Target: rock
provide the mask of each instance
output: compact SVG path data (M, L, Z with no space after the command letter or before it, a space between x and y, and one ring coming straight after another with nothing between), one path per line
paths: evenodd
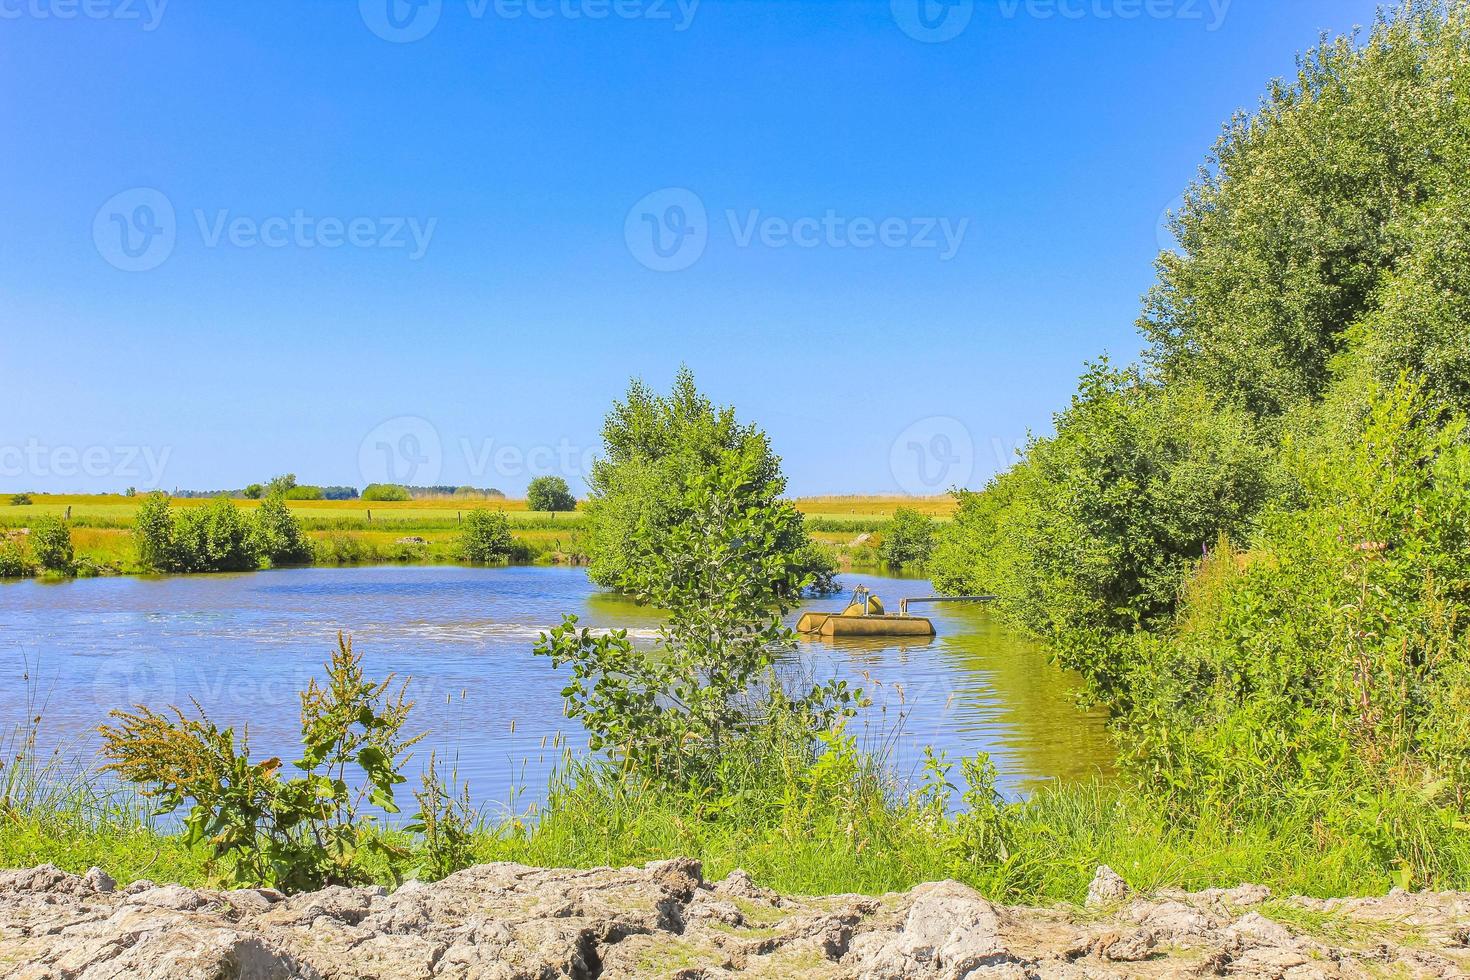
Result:
M215 977L248 980L487 980L626 978L820 977L853 980L979 980L983 978L1086 980L1143 976L1323 977L1389 975L1449 977L1470 975L1470 895L1416 893L1364 899L1284 901L1335 921L1319 935L1299 933L1256 911L1235 912L1259 901L1264 890L1251 888L1151 897L1118 892L1107 874L1093 891L1110 896L1089 910L1003 908L958 882L932 883L890 895L805 898L777 895L738 871L710 885L697 861L673 859L638 868L579 870L540 869L505 863L476 866L434 883L412 881L395 890L335 887L288 897L266 888L216 892L142 882L120 889L98 868L76 877L51 866L0 873L0 975L28 980L195 980ZM1347 942L1353 923L1363 923L1363 936Z
M1092 908L1121 903L1129 897L1131 890L1125 880L1109 867L1105 865L1098 868L1088 890L1085 903L1087 907Z
M101 894L111 893L116 890L116 881L100 868L93 866L83 877L83 881L95 892Z

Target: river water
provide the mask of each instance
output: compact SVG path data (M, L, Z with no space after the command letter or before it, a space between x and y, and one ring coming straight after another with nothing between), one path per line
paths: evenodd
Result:
M655 614L590 586L582 569L562 567L398 567L285 569L245 574L98 578L59 583L18 582L0 585L0 731L9 730L31 713L40 714L42 741L88 763L96 747L95 729L113 708L139 703L157 707L196 701L216 723L248 729L253 755L297 758L298 691L321 670L340 630L351 635L373 678L396 671L417 703L409 728L431 733L416 752L455 759L478 805L522 808L542 794L559 752L552 746L559 733L574 750L585 750L585 736L562 714L562 677L531 651L538 635L570 611L590 627L627 629L633 637L653 638ZM841 676L863 687L875 702L852 728L870 745L891 741L893 762L900 775L916 774L928 744L954 758L983 750L993 754L1006 793L1020 795L1052 779L1072 780L1110 771L1112 755L1101 716L1075 707L1078 678L1049 664L1043 651L1009 634L980 606L940 605L919 608L934 619L940 635L932 640L803 641L786 660L786 669L818 681ZM931 594L928 581L848 575L839 581L846 588L865 583L896 609L899 598ZM845 600L840 597L809 602L808 608L836 608Z

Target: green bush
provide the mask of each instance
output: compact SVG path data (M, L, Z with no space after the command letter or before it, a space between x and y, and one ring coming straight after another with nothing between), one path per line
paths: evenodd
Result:
M0 578L21 578L34 574L35 565L19 536L13 536L0 531Z
M263 501L251 517L255 551L273 566L308 564L312 561L314 553L311 542L303 530L299 521L286 505L282 497L273 495Z
M28 506L33 504L32 497L29 493L19 493L11 496L10 503L13 506Z
M537 512L564 512L576 510L576 499L571 493L564 478L553 476L541 476L533 479L528 486L527 495L527 505L529 510Z
M365 501L380 502L398 502L411 500L411 496L407 488L394 484L370 484L362 491L361 499Z
M1070 408L1056 417L1056 436L1031 440L1024 460L981 494L962 494L957 518L942 530L929 570L939 588L952 594L994 594L1001 597L1000 609L1019 625L1055 644L1069 664L1085 671L1105 693L1114 693L1122 668L1105 636L1168 622L1182 584L1204 554L1222 535L1241 541L1249 534L1254 516L1279 485L1274 458L1245 413L1214 401L1193 385L1161 386L1147 381L1135 370L1116 371L1103 362L1090 368Z
M934 549L936 522L931 518L911 509L899 507L882 531L878 558L885 564L896 569L922 570Z
M324 488L317 486L310 486L298 485L284 491L284 499L291 500L326 500Z
M583 543L589 562L589 576L598 584L630 592L639 574L636 566L645 552L659 549L672 528L689 519L684 491L718 468L747 474L741 493L751 508L773 506L785 492L786 482L766 434L753 424L740 424L732 407L717 408L696 387L691 372L681 368L669 397L656 395L637 379L630 384L625 402L615 403L603 426L604 456L593 465L583 527ZM815 591L833 591L831 558L813 547L800 515L781 526L779 536L762 544L770 554L781 556L795 581L806 580Z
M36 561L41 568L70 575L75 567L75 557L70 529L66 522L56 517L43 517L31 525L30 546Z
M464 517L460 541L461 553L466 561L477 564L491 564L501 562L511 558L515 551L508 520L505 514L496 510L476 509L467 512Z
M245 518L237 506L224 497L202 506L182 508L175 513L166 494L156 492L150 494L140 506L134 522L134 534L140 565L154 572L180 573L254 570L260 567L259 539L250 521Z

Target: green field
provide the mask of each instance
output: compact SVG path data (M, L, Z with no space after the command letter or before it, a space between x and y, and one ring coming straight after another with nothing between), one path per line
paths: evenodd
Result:
M462 516L472 509L490 509L504 512L518 541L528 546L539 562L575 562L579 560L578 529L584 519L581 512L554 513L529 511L524 499L458 500L439 498L397 502L308 500L287 502L311 538L326 549L332 563L451 563L458 560L457 544ZM11 504L11 492L0 493L0 531L26 528L40 516L59 516L69 520L77 555L112 573L140 572L130 529L142 498L119 495L31 494L32 504ZM901 506L944 520L953 513L957 502L950 497L853 496L804 497L796 501L815 540L835 550L844 567L871 567L877 560L872 540L858 540L863 534L875 535ZM174 498L171 505L181 509L208 505L206 498ZM259 506L259 500L234 500L236 505L247 511Z

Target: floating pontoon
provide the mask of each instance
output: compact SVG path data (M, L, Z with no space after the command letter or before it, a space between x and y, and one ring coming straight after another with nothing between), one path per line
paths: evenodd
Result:
M995 600L995 596L942 597L938 596L907 598L901 601L899 615L887 614L880 599L864 586L858 586L842 613L807 612L800 617L796 627L799 634L827 637L936 636L936 630L931 619L908 614L909 603L958 602L990 602Z

